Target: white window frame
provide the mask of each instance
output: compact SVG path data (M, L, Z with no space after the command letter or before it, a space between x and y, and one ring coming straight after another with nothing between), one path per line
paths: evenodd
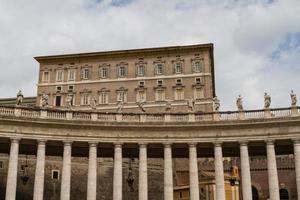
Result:
M127 76L127 72L125 71L127 71L126 66L122 65L121 64L118 68L118 77L122 78Z
M50 81L50 71L43 71L42 78L42 82L47 83ZM47 73L48 74L47 76L47 80L45 74Z
M198 59L194 61L193 64L193 72L196 73L202 73L204 69L204 63L203 59Z
M178 85L182 85L183 83L182 84L182 79L181 78L177 78L175 81L175 84Z
M146 91L144 90L137 90L136 95L136 102L142 101L146 101Z
M157 86L163 86L163 81L164 80L161 79L157 80ZM162 84L159 83L160 81L161 83Z
M174 99L177 100L184 100L184 89L182 88L176 88L174 92Z
M194 90L194 99L203 99L204 97L204 88L202 87L195 87ZM201 91L198 91L199 90Z
M51 178L52 180L60 180L60 170L51 170ZM53 177L55 171L56 173L57 171L58 177L57 179L54 179L54 175Z
M104 92L100 92L99 95L99 104L103 104L101 105L105 104L108 104L109 102L109 92L103 91Z
M90 105L90 94L86 93L82 93L81 96L81 105Z
M161 89L157 89L155 92L155 101L165 101L165 90Z
M68 72L68 81L75 81L76 77L76 70L74 69L69 69Z
M137 66L137 76L141 76L139 77L145 76L145 65L141 64Z
M57 70L56 73L56 82L62 82L64 77L64 71L62 70Z
M156 64L155 65L155 75L163 75L163 71L164 65L162 63L158 63Z
M100 78L104 79L108 78L109 74L109 68L106 66L102 66L104 67L100 67Z
M83 71L83 79L85 80L89 80L90 78L90 69L88 68L84 68Z
M181 74L183 70L182 67L182 63L180 62L175 62L174 65L174 70L175 74Z
M121 101L125 103L126 101L127 103L127 91L122 91L124 90L120 91L117 91L117 102Z

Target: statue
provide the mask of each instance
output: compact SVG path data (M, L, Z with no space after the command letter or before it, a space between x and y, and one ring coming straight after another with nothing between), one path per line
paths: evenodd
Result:
M166 112L170 112L172 107L171 102L168 100L166 100L166 106L165 110Z
M296 106L297 104L297 97L295 93L294 94L293 90L291 90L291 95L290 93L291 101L291 106Z
M117 106L117 113L122 113L123 111L123 101L118 101Z
M146 109L145 111L144 106L145 102L143 98L141 99L137 102L138 107L140 108L142 112L146 112Z
M90 106L93 110L96 109L97 101L95 96L94 95L91 99Z
M220 107L220 101L217 97L216 95L213 99L213 110L214 112L218 112Z
M269 109L271 104L271 99L270 95L268 95L265 91L264 98L264 107L265 109Z
M236 101L236 106L237 104L238 111L243 111L243 104L242 97L243 96L239 95Z
M73 97L73 96L69 94L68 96L67 94L66 102L66 106L67 108L71 108L72 107Z
M190 98L187 103L187 104L190 109L191 112L192 110L192 113L195 109L195 100L194 99L190 97Z
M21 104L23 101L24 96L23 95L21 90L19 90L17 94L16 105L21 105Z
M49 96L48 95L44 93L42 96L42 107L46 107L50 104L48 104Z

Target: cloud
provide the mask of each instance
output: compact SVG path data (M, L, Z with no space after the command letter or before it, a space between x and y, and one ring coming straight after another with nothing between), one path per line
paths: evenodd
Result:
M177 45L205 43L211 42L215 44L215 68L217 93L221 100L223 110L235 109L235 97L241 93L244 98L244 108L262 108L264 91L268 91L273 97L273 106L289 106L289 91L293 89L300 94L299 76L300 40L300 15L298 15L300 4L299 0L243 0L193 0L185 1L181 0L167 1L139 0L84 0L20 1L0 0L0 97L7 97L14 96L18 89L22 87L26 96L36 95L36 86L38 75L38 65L32 57L40 55L85 52Z

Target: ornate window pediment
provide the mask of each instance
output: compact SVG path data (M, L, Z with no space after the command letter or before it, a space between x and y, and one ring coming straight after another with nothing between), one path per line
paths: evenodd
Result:
M200 73L204 72L204 58L200 57L196 56L198 57L196 57L192 59L191 58L192 67L192 71L195 73Z
M145 76L146 72L146 68L147 62L146 62L142 60L139 61L135 63L136 67L136 76L141 77Z

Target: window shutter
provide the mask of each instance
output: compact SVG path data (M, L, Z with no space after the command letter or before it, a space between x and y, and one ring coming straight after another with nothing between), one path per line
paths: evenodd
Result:
M91 79L92 73L92 68L89 68L88 71L88 79Z
M84 69L81 69L81 79L85 78L84 77Z
M127 66L124 66L125 72L124 76L125 75L126 78L127 74Z
M110 67L107 67L107 78L111 77L110 76Z

